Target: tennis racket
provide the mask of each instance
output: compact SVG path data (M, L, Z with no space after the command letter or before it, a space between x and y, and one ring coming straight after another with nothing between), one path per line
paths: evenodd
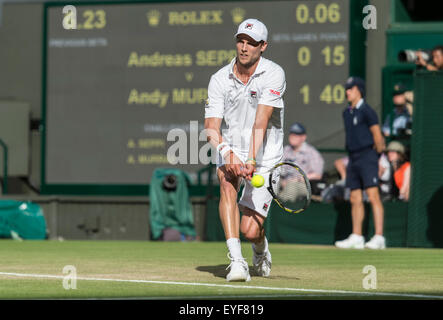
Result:
M269 171L269 185L267 188L276 203L284 210L291 213L299 213L305 210L310 204L312 195L310 182L306 175L301 168L292 162L285 161L277 164L271 169Z

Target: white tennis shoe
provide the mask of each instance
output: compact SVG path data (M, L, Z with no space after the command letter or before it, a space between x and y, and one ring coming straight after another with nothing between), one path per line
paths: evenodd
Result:
M365 244L364 237L360 235L355 234L351 234L348 238L340 241L336 241L334 245L338 248L349 249L364 249Z
M247 263L244 258L240 259L235 259L231 257L229 253L228 252L228 257L231 261L230 265L225 269L230 269L230 271L226 277L227 281L250 281L251 279L249 272L249 268Z
M371 240L366 243L365 246L366 248L373 249L385 249L386 247L386 241L384 236L378 235L374 235L371 239Z
M267 277L270 275L272 262L271 254L270 254L269 250L267 250L261 254L257 254L253 248L253 265L254 269L258 276Z

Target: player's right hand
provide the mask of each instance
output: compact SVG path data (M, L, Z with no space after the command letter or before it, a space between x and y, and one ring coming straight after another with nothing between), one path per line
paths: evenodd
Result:
M239 177L244 177L244 172L243 170L244 164L232 151L225 156L226 169L229 174Z

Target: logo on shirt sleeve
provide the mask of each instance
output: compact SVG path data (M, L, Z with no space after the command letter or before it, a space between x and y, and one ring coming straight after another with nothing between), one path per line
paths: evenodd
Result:
M280 92L272 89L270 89L270 93L273 95L279 96L282 94Z

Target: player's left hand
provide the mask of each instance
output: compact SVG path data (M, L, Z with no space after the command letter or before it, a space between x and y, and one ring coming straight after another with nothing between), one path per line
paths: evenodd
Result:
M247 163L244 168L243 170L244 176L247 180L251 180L254 173L255 171L256 173L256 167L252 164Z

